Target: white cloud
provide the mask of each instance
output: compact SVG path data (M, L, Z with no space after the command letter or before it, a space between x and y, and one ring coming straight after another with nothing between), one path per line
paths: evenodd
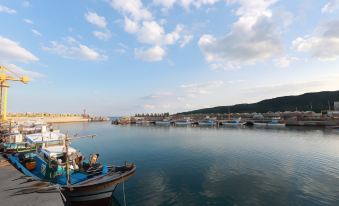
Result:
M124 24L125 22L124 27L125 31L129 33L136 33L139 29L139 27L138 22L132 20L127 17L124 18Z
M186 35L185 34L180 42L180 46L181 48L185 47L188 43L190 43L193 38L193 35L187 34Z
M299 37L292 42L293 46L297 51L310 53L312 56L321 60L335 60L339 58L339 30L336 28L339 28L339 20L333 21L322 25L316 29L316 33L314 35L302 37Z
M179 24L178 24L172 32L166 33L165 29L162 23L164 23L161 19L159 22L155 20L152 14L143 4L142 1L138 0L111 0L110 5L115 9L119 11L124 17L124 27L125 31L129 33L134 34L139 42L145 44L151 45L151 48L145 50L144 48L135 48L135 56L139 59L147 61L158 61L162 60L165 54L168 45L172 45L180 41L180 39L183 45L187 43L189 39L182 40L181 39L184 31L184 26ZM169 6L169 2L161 2L165 4ZM160 1L156 1L158 2L153 3L160 3Z
M14 72L16 74L20 76L30 76L28 77L32 79L44 77L44 75L38 72L32 71L25 69L22 68L14 64L6 63L2 63L2 65L3 65L7 68Z
M329 0L328 3L327 3L322 7L321 12L324 13L332 13L337 9L339 8L339 0Z
M151 94L141 98L140 100L145 101L141 104L146 105L152 105L152 107L144 107L145 110L150 111L158 111L156 112L171 111L175 112L182 111L197 108L201 108L206 106L206 104L201 104L201 100L202 101L217 91L221 87L224 85L224 81L208 81L210 82L198 83L183 84L176 88L172 91L168 91L158 92Z
M172 8L176 1L177 0L153 0L153 3L160 6L164 7L164 8L168 9Z
M114 50L117 52L122 53L126 53L127 50L129 50L129 47L126 45L122 43L118 43L118 48Z
M111 38L111 34L109 30L107 30L103 32L101 31L93 31L93 35L97 38L101 40L104 40L105 41Z
M277 27L272 20L272 11L268 8L277 1L275 0L258 0L254 1L238 0L228 0L227 3L237 3L241 5L234 13L240 18L232 25L231 30L227 35L219 39L210 34L203 35L199 40L198 44L207 62L211 64L212 67L217 68L222 68L226 69L233 68L237 68L245 65L249 65L280 55L283 51L282 45Z
M141 26L137 32L137 37L139 42L152 45L172 45L176 43L181 37L181 33L182 33L184 29L183 25L177 25L175 29L171 32L166 34L164 28L159 24L155 21L143 21Z
M0 59L3 61L7 62L18 61L23 62L38 61L39 59L33 54L27 50L25 48L21 47L19 43L11 40L7 38L0 36Z
M205 5L212 5L220 1L218 0L180 0L180 4L187 10L189 10L191 6L192 5L196 7L197 8L199 8Z
M145 104L144 107L144 109L149 110L155 109L157 107L155 105L149 104Z
M100 28L106 28L107 24L105 17L101 16L100 17L97 13L93 12L87 12L84 16L87 21L92 24Z
M253 102L258 101L264 99L288 95L298 95L309 92L329 91L333 91L338 90L339 84L338 80L339 76L335 74L331 76L319 76L315 79L310 79L307 81L300 81L292 82L281 84L266 85L251 87L242 90L241 92L244 97L243 102Z
M31 30L34 35L38 36L42 36L42 34L38 31L34 29Z
M283 56L279 58L275 59L275 62L278 67L285 68L289 67L290 65L293 61L297 61L299 59L296 57L286 55L284 56Z
M0 5L0 13L15 14L17 13L16 10L12 9L2 5Z
M176 95L173 94L175 93L169 92L158 92L144 97L141 99L147 99L145 100L152 99L159 99L168 98L166 97L170 98Z
M55 41L51 41L51 46L49 47L43 46L42 49L49 52L56 54L64 58L71 59L87 60L94 61L98 61L107 59L107 57L94 49L80 43L73 38L71 37L69 38L68 38L65 44L60 43Z
M163 11L166 11L170 9L175 5L173 4L177 4L182 7L187 11L188 11L192 8L190 7L199 8L203 6L210 5L210 6L215 4L219 2L221 0L153 0L153 2L154 4L162 7L166 10Z
M23 19L24 22L28 24L34 24L32 20L28 19Z
M148 49L138 48L135 49L135 55L137 58L142 60L151 62L160 61L162 60L166 53L166 52L162 47L158 46L155 46Z
M138 32L137 37L140 42L148 44L161 44L163 40L164 36L164 32L165 34L163 27L158 24L157 22L153 21L144 21L142 24L142 26Z
M180 25L176 25L176 27L174 31L165 35L165 41L164 39L165 44L171 45L176 43L181 37L181 33L183 32L184 28L184 26L179 24Z
M184 84L180 86L180 87L184 89L188 97L194 98L198 96L210 93L211 90L219 87L223 85L225 83L222 81L211 81L209 82L197 84Z
M119 11L125 16L130 16L134 21L149 20L153 18L151 13L145 8L144 7L142 1L138 0L111 0L110 3L111 7Z

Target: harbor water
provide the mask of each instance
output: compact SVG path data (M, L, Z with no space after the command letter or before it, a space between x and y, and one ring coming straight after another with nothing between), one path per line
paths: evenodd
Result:
M271 205L339 205L339 132L328 130L300 128L278 128L274 129L260 128L208 128L141 126L114 126L107 122L101 122L91 123L56 124L53 126L71 134L97 134L96 139L80 139L72 142L71 146L79 149L88 158L91 153L100 153L100 162L105 163L122 164L125 160L133 162L137 165L137 172L133 177L124 183L126 205ZM115 192L111 205L124 205L123 185L121 184Z

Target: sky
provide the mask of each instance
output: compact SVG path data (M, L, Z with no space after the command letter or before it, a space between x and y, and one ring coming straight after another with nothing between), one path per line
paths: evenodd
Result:
M31 80L27 85L17 82L11 82L8 94L8 111L14 112L82 113L85 108L89 114L102 115L131 115L138 113L168 112L173 113L215 106L257 102L263 99L286 95L296 95L304 93L339 89L339 0L211 0L76 0L70 1L20 0L0 0L0 63L20 75L28 75Z

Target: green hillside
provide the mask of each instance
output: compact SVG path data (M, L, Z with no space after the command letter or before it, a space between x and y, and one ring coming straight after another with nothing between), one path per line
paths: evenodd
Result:
M255 112L262 113L270 111L274 112L281 111L295 111L296 109L300 111L312 111L319 112L322 110L328 110L328 100L333 110L333 101L339 101L339 91L324 91L322 92L306 93L301 95L295 96L286 96L269 99L263 100L259 102L250 104L238 104L230 106L219 106L211 108L207 108L196 110L180 113L181 114L200 114L222 113L226 113L230 110L231 113L246 113Z

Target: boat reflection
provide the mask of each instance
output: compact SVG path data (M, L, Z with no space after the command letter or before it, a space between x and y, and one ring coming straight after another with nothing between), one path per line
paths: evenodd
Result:
M111 198L99 199L101 200L95 200L83 202L75 202L65 203L65 206L121 206L121 205L117 199L113 196L109 197Z

